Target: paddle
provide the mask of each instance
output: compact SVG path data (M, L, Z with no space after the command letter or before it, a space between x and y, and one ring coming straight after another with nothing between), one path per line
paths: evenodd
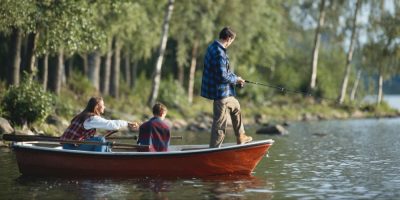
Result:
M114 130L112 131L107 131L106 135L103 137L108 138L110 138L108 137L115 133L119 131L118 130Z
M127 139L132 140L137 140L138 138L138 136L136 135L132 136L125 136L111 137L107 137L107 139L122 140L126 139L129 140ZM170 136L170 139L183 139L183 136Z
M137 145L120 143L110 142L103 143L101 142L91 141L87 141L67 140L62 140L57 137L47 136L41 136L21 135L7 134L3 134L3 140L10 141L18 142L29 141L41 141L56 142L60 143L79 144L100 145L106 145L112 147L119 147L140 148L148 148L148 146L146 145Z
M138 136L137 135L131 136L110 136L112 137L106 135L105 137L108 139L113 140L137 140L138 138ZM29 137L33 139L29 140L30 141L38 141L34 138L45 139L61 139L58 137L42 135L31 135ZM174 139L183 139L183 136L172 136L169 138ZM9 135L13 135L15 134L11 134ZM4 137L8 137L10 136L6 136ZM6 133L5 135L7 135ZM20 136L19 134L18 136ZM12 141L11 139L10 141Z

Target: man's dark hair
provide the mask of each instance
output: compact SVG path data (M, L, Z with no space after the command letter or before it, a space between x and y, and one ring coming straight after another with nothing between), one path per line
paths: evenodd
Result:
M220 32L219 34L219 38L225 40L227 40L229 38L234 38L236 37L236 33L229 27L224 27Z
M156 103L153 107L152 109L153 113L153 114L158 116L162 114L160 113L166 112L167 110L167 108L164 104L160 103Z

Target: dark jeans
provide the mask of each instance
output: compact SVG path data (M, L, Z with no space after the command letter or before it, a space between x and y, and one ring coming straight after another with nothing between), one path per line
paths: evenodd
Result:
M111 151L107 145L96 145L82 144L78 145L70 144L64 144L62 145L63 149L77 150L88 151L105 152L109 152ZM101 136L96 136L98 137L92 137L85 140L83 141L92 141L106 143L106 141L105 137Z

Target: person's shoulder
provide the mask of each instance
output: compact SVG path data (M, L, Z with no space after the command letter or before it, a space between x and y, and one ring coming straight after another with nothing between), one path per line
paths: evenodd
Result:
M159 118L154 118L148 122L152 125L150 126L156 127L160 127L164 128L168 127L169 128L168 124L163 120Z
M151 120L149 120L144 122L140 125L143 126L147 125L152 122L151 121Z
M164 129L170 129L170 125L164 121L160 121L160 123Z
M95 115L91 115L93 116L89 116L83 121L86 123L94 121L102 120L103 118L101 116Z
M156 123L158 123L158 118L156 117L152 117L152 118L143 123L141 126L145 125L146 126L152 126Z

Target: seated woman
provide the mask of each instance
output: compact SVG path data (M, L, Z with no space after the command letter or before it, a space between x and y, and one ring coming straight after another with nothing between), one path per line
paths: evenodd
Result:
M91 141L105 143L106 141L105 136L95 136L96 132L96 129L114 130L118 130L124 127L127 127L132 130L136 129L137 131L139 124L137 123L130 123L126 121L122 120L108 120L101 117L100 115L104 113L105 108L103 99L100 97L92 97L88 102L86 108L79 114L72 119L70 124L63 134L60 139L63 140ZM92 151L105 152L110 151L107 145L100 145L80 144L80 145L68 143L62 143L63 149L81 150Z
M170 141L170 129L168 125L163 121L167 113L167 107L160 103L156 103L153 107L153 115L154 115L151 119L144 123L139 127L139 136L137 144L142 145L149 145L149 151L154 152L167 151Z

